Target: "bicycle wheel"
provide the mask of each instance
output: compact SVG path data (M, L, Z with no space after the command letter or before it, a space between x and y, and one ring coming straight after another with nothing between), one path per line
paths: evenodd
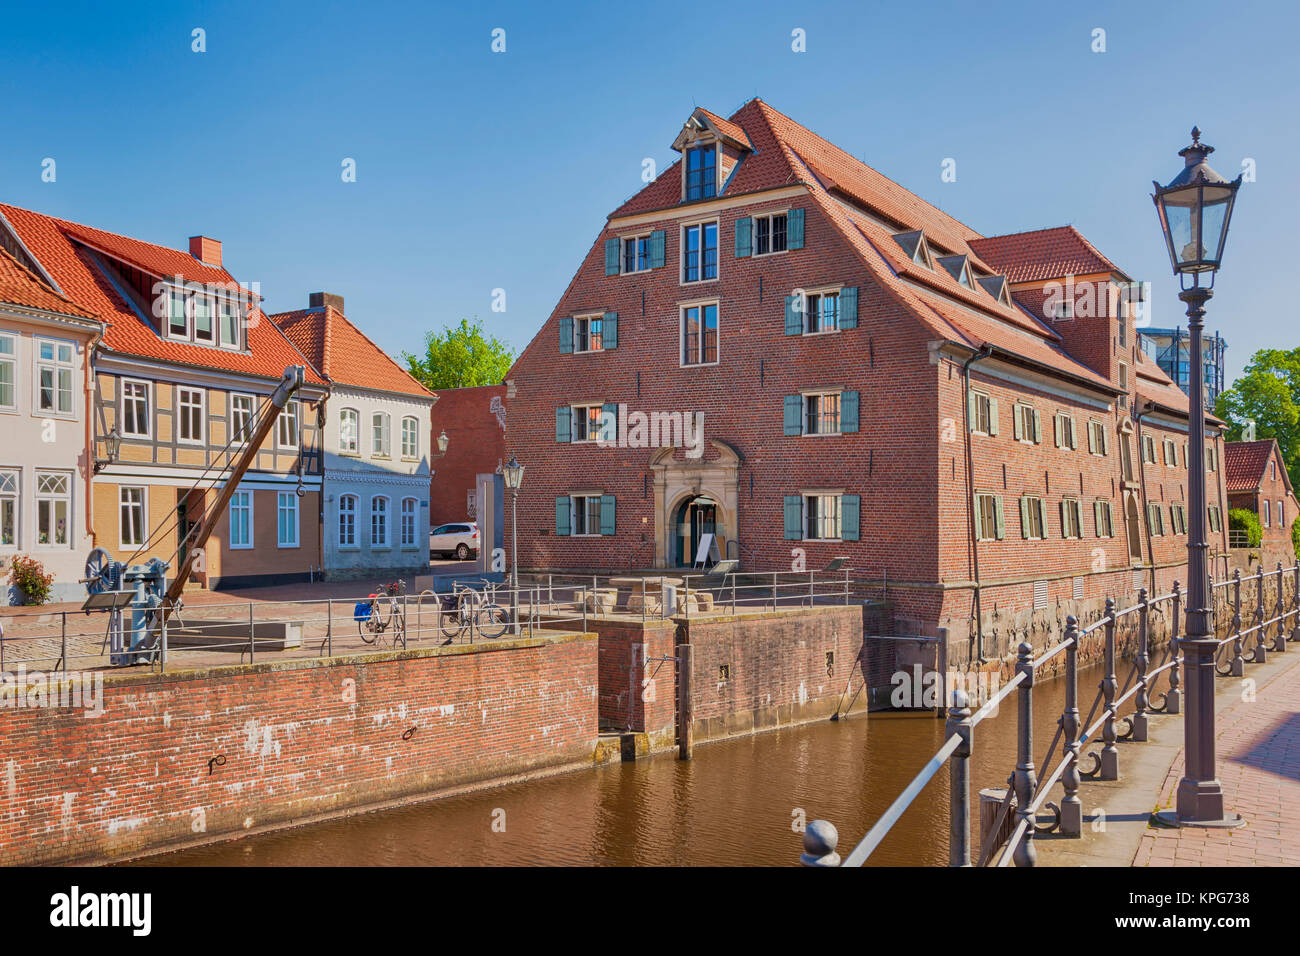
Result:
M461 634L465 627L465 622L462 618L462 605L452 609L439 608L439 628L443 636L449 641L453 641Z
M392 622L394 610L394 604L391 598L384 595L377 595L372 604L371 625L377 634L386 630Z
M477 624L480 635L486 638L496 638L505 633L509 623L509 611L493 603L488 603L479 609L477 617Z

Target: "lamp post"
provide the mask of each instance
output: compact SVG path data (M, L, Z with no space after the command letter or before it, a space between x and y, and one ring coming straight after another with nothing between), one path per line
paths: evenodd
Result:
M1220 266L1232 211L1241 177L1229 182L1205 162L1213 147L1200 142L1200 129L1192 128L1193 143L1180 151L1186 166L1165 188L1154 182L1153 194L1174 272L1180 278L1180 299L1186 304L1189 323L1190 355L1188 488L1190 503L1186 632L1179 645L1183 651L1186 695L1185 740L1185 773L1178 786L1175 810L1160 813L1162 821L1179 826L1232 827L1245 823L1238 814L1225 814L1222 787L1216 775L1215 734L1215 655L1218 645L1212 626L1208 577L1207 509L1205 447L1204 368L1202 358L1202 335L1205 304L1212 296L1215 274Z
M95 458L93 464L93 473L97 474L110 464L115 463L119 455L122 438L116 426L114 426L105 439L107 458Z
M508 464L503 467L504 483L512 494L512 546L511 569L511 597L512 619L514 631L518 634L518 587L517 564L517 499L525 468L513 455Z

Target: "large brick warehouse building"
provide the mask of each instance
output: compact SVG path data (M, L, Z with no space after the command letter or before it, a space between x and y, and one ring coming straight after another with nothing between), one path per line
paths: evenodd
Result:
M673 143L683 158L611 214L548 321L518 359L507 381L516 390L506 448L529 468L520 503L520 565L597 570L690 565L700 533L709 531L744 570L789 569L796 548L813 568L843 554L861 577L888 578L896 616L923 629L944 625L980 643L1011 616L1086 604L1185 577L1188 409L1187 397L1142 353L1134 325L1130 278L1070 227L985 238L758 99L726 119L696 108ZM1209 535L1215 552L1226 551L1220 422L1209 420Z

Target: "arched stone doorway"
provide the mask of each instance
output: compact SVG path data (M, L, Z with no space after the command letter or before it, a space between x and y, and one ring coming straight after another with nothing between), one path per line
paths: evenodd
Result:
M723 558L738 556L738 473L740 458L737 452L723 441L708 440L704 455L697 459L687 458L681 448L661 448L651 455L650 466L654 478L655 546L655 567L689 566L694 558L700 534L707 532L716 534L720 554Z

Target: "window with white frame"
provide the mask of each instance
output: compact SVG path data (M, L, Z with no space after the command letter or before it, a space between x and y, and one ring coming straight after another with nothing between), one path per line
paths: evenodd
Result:
M0 547L17 547L19 530L18 523L20 495L19 472L12 470L0 471Z
M804 395L805 417L804 434L839 434L841 429L840 420L840 391L820 393L809 393Z
M178 388L178 440L187 443L202 443L204 439L204 428L203 424L205 400L205 391L200 389Z
M119 535L122 548L138 548L144 543L145 529L145 504L146 488L121 486L119 490Z
M681 308L681 328L682 366L714 364L718 362L718 305L714 303L705 303Z
M1075 421L1073 416L1063 413L1058 413L1055 417L1055 435L1057 447L1073 450L1077 448L1075 433Z
M1186 508L1181 504L1175 503L1170 505L1171 528L1173 535L1185 535L1187 531Z
M572 535L577 536L589 535L593 536L601 534L601 508L602 496L598 494L591 495L577 495L571 496L571 513Z
M122 436L149 437L151 433L150 398L150 384L143 381L123 379L121 383L121 432Z
M1046 538L1047 529L1045 504L1040 496L1027 495L1020 498L1020 505L1022 532L1022 537L1028 540L1042 540Z
M812 540L841 540L842 497L838 494L811 494L805 496L804 502L805 518L805 538Z
M70 343L38 339L35 343L37 356L37 406L40 411L55 414L68 415L73 413L75 347Z
M1114 538L1114 527L1112 506L1110 500L1100 500L1094 501L1094 515L1095 533L1098 538Z
M174 338L189 338L189 311L186 294L183 290L172 288L168 294L168 334Z
M277 421L277 437L278 447L282 449L295 449L299 447L300 433L300 401L291 398L284 406Z
M1262 510L1260 514L1261 523L1263 527L1270 527L1271 521L1271 508L1269 499L1262 499Z
M577 443L597 441L601 435L603 406L599 404L579 405L572 406L572 442Z
M586 316L574 316L574 353L603 351L603 314Z
M812 293L805 295L805 311L804 334L812 334L837 331L839 315L839 291L834 292Z
M37 471L35 475L36 481L37 532L36 543L43 546L69 546L70 537L71 475L65 472L51 472Z
M372 457L389 458L391 453L390 415L383 412L374 412L372 416Z
M247 394L231 394L231 436L234 441L240 444L245 444L251 439L253 432L254 404L254 396Z
M231 299L227 297L220 299L218 304L219 316L218 324L219 328L219 343L222 347L236 349L240 347L240 333L239 306Z
M779 253L787 251L787 213L780 213L753 217L754 255L758 256Z
M650 234L646 234L634 237L627 237L622 240L623 256L623 274L631 273L649 270L649 256Z
M340 410L339 431L339 445L341 453L347 455L359 455L359 411L353 408L344 408Z
M1175 442L1171 439L1164 439L1162 443L1164 464L1168 467L1175 467L1178 461L1177 446Z
M400 545L404 548L414 547L416 543L417 513L417 498L404 498L401 503L400 520Z
M16 364L17 340L14 335L6 334L0 334L0 408L12 410L16 409Z
M718 225L715 221L683 227L682 240L683 282L688 283L716 279L718 272Z
M357 497L353 495L342 495L339 500L338 525L338 543L340 547L348 548L356 546Z
M988 435L994 434L993 421L995 402L987 393L972 391L970 395L971 430L976 433Z
M980 493L975 495L974 508L977 540L983 541L1002 540L1005 536L1004 512L1001 497L993 494Z
M403 458L409 460L416 459L419 454L419 422L417 418L409 416L402 419L401 445Z
M1089 454L1105 457L1108 452L1108 434L1104 423L1094 420L1088 422L1089 440Z
M1143 436L1142 440L1143 454L1143 462L1154 464L1157 460L1155 439L1151 436Z
M215 303L212 297L206 294L196 294L192 297L194 317L194 341L205 344L212 344L215 337L214 319Z
M253 496L250 490L237 490L231 497L229 505L229 544L232 549L251 549L253 545Z
M1036 444L1041 442L1041 415L1031 404L1019 402L1013 406L1013 413L1014 437L1019 441Z
M389 501L387 497L377 496L371 500L371 547L376 548L387 548L389 544L388 526L389 522Z
M278 491L277 496L277 546L282 548L295 547L299 546L299 498L295 491Z

